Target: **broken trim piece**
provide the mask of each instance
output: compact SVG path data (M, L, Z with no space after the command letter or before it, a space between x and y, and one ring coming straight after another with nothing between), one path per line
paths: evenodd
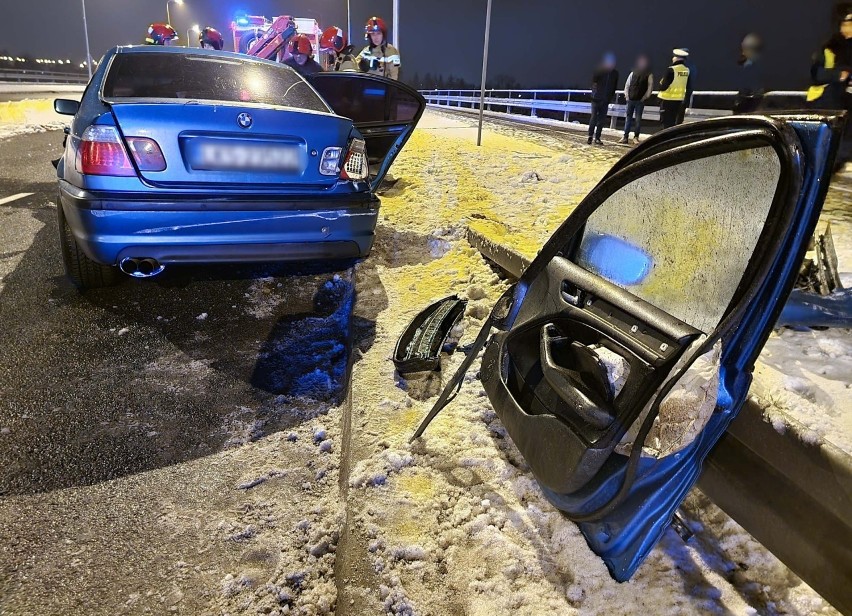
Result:
M417 315L399 338L394 352L393 361L400 374L434 371L440 369L440 354L451 332L463 316L468 302L454 295L434 303Z

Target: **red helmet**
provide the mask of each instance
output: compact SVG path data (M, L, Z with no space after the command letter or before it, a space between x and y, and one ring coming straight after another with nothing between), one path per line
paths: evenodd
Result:
M300 54L309 55L313 55L313 48L310 40L308 36L304 34L299 34L288 41L288 52L292 55Z
M201 47L209 47L218 50L222 50L224 46L224 39L221 33L214 28L207 26L199 34L199 43Z
M147 30L147 36L145 40L145 44L156 45L166 45L167 41L177 40L178 38L177 32L169 24L159 23L152 23Z
M347 39L345 33L340 27L333 26L326 29L321 36L320 45L320 49L333 50L339 53L347 46Z
M365 38L368 39L371 33L381 32L386 39L387 35L387 26L382 18L374 16L367 20L365 28Z

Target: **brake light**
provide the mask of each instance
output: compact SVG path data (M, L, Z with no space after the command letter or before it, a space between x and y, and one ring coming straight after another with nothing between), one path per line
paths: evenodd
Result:
M369 175L369 167L366 152L366 145L364 141L360 139L353 139L348 150L341 172L341 179L358 181L367 179Z
M132 176L136 174L116 128L111 126L97 126L93 125L85 129L76 159L76 168L79 173L90 175L125 176Z
M141 137L127 137L126 140L130 151L140 171L149 171L156 172L165 170L167 165L159 145L153 139Z

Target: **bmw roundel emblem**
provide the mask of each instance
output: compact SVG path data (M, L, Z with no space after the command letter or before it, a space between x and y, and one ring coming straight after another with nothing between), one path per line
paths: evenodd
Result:
M253 120L250 114L246 112L241 112L237 117L237 122L239 126L243 128L248 128L252 126Z

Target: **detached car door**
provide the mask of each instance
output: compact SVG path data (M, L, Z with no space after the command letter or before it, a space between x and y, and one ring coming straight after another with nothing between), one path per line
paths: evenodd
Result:
M394 160L413 132L426 106L425 99L414 89L400 82L380 77L365 74L341 72L316 73L308 80L338 115L351 119L364 138L371 171L371 186L375 191L387 173Z
M838 117L801 116L728 118L679 127L654 138L619 162L558 230L492 316L497 332L488 340L480 374L491 402L551 502L579 525L591 548L604 559L614 579L628 580L672 521L673 514L699 475L703 460L741 408L751 383L753 366L792 288L823 203L841 130Z

